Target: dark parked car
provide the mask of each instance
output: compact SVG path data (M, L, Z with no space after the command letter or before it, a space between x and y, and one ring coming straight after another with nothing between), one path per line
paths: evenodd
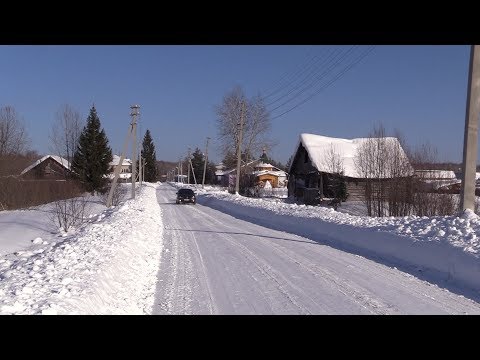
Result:
M190 202L191 203L195 204L196 203L196 199L194 191L190 189L186 188L182 188L176 193L177 195L176 202L177 204Z

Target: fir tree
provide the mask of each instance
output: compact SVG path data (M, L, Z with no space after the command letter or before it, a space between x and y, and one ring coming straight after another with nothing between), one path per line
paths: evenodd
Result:
M291 165L293 161L294 155L291 155L287 162L285 166L285 171L288 172Z
M149 182L155 182L157 178L157 173L156 158L155 147L149 130L147 128L143 141L142 146L142 150L141 155L145 162L145 172L144 170L145 178L142 180Z
M264 163L266 164L270 162L270 160L267 155L265 149L264 149L262 154L259 159L260 160Z
M191 158L192 166L194 170L196 179L197 179L197 183L202 183L204 167L204 156L200 149L197 147L193 153Z
M237 155L231 152L227 152L224 157L222 161L223 164L227 170L229 170L235 168L236 168L237 162Z
M87 119L87 123L83 129L79 138L79 142L76 150L74 154L71 166L72 171L76 177L80 180L86 190L90 192L97 191L103 192L108 180L105 176L109 173L109 164L112 160L112 154L111 149L108 145L108 140L104 131L101 127L100 121L94 106L91 107L90 113Z

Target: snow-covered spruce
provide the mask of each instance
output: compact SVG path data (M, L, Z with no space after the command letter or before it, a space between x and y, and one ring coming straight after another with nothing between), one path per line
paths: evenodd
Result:
M63 238L61 242L47 244L30 252L22 252L15 257L11 256L0 259L0 314L147 314L151 312L153 304L157 272L159 267L162 248L163 231L162 214L156 198L156 185L146 183L135 200L129 200L117 208L104 210L99 216L90 219L88 224L74 235Z

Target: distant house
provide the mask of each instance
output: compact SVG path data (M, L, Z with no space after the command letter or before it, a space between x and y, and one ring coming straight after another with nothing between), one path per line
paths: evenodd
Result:
M183 175L183 174L181 175L174 175L174 181L180 183L187 183L187 175Z
M442 170L428 169L426 170L415 170L414 174L424 185L424 189L431 190L437 190L443 188L450 189L456 188L455 186L451 187L453 185L461 183L461 180L457 179L456 175L454 171Z
M215 171L215 183L220 184L222 184L222 180L224 175L224 172L226 168L222 162L215 166L216 170Z
M369 139L367 138L346 139L329 137L319 135L302 133L300 136L289 170L288 195L306 203L314 203L314 198L319 196L323 197L326 192L326 187L333 174L327 160L329 151L333 148L342 164L349 199L356 200L360 200L364 198L365 186L365 180L358 174L354 163L354 159L357 153L357 149ZM397 144L400 148L405 159L407 158L396 138L388 137L387 141Z
M122 162L120 171L119 176L119 181L122 182L127 182L131 180L132 166L132 161L129 159L124 158ZM113 155L113 159L112 160L109 164L110 168L110 173L108 177L113 180L115 168L116 168L120 161L120 156L116 155Z
M268 163L264 163L264 157L257 160L254 160L246 164L241 164L241 174L248 176L252 179L253 186L261 188L265 188L265 185L274 189L286 187L287 181L287 173L284 171ZM219 164L215 173L217 183L232 190L235 188L236 182L236 168L226 170L223 164Z
M65 180L71 173L70 167L70 163L65 159L59 156L53 155L46 155L32 164L26 168L21 172L20 177L23 180Z
M286 172L268 163L260 162L254 165L254 169L252 173L256 179L256 183L264 187L268 181L272 188L285 187L286 185L287 176Z

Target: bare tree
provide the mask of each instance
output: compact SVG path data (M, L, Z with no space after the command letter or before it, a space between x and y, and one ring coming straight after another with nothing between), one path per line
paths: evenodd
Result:
M112 206L118 206L121 202L125 200L128 191L127 187L123 186L121 185L123 184L118 184L114 189L114 191L112 197ZM107 190L102 196L102 200L106 205L107 201L109 194L111 186L111 184L110 184L108 185L107 186Z
M54 224L66 232L72 227L77 226L83 223L85 218L86 212L86 207L88 202L86 196L77 197L59 200L52 203L52 219Z
M340 205L341 201L345 201L348 195L346 186L346 182L344 174L344 162L339 150L333 143L330 143L329 147L328 147L322 160L322 164L326 174L325 175L321 174L319 179L320 181L320 197L324 195L333 199L326 204L333 205L335 209Z
M374 128L374 130L365 141L364 141L358 146L357 151L354 157L354 164L359 177L363 179L365 183L365 194L364 199L368 216L380 216L375 205L376 194L375 187L378 187L380 171L378 171L380 166L378 163L380 159L379 151L381 151L382 147L381 141L377 141L374 137L381 133L381 129Z
M437 168L438 160L438 151L436 147L427 142L414 149L411 155L412 164L417 171L414 179L413 188L413 212L419 216L439 216L452 215L457 211L459 204L455 194L446 192L442 192L441 185L443 181L443 172Z
M411 163L414 168L418 170L422 170L435 169L435 165L438 161L438 149L427 141L419 146L415 148L415 150L411 152L409 156Z
M326 172L334 174L340 174L344 172L344 167L343 160L337 147L334 146L331 142L329 147L326 151L323 160L323 165L326 171Z
M408 179L412 174L412 170L407 157L400 144L395 138L386 136L385 128L381 125L375 125L369 136L358 148L354 160L355 167L359 176L365 180L365 202L369 216L377 216L382 217L387 215L394 216L406 215L409 211L408 184Z
M230 152L238 147L239 135L239 126L241 119L242 103L247 101L245 95L242 89L238 86L225 95L221 104L215 107L215 111L217 116L218 136L220 149L223 154Z
M408 147L403 135L397 129L394 132L395 139L387 138L388 164L388 172L387 176L389 180L387 188L388 208L389 216L406 216L411 214L413 203L413 169L407 155Z
M242 155L247 163L250 160L255 152L259 152L264 147L270 148L274 145L272 141L266 138L271 126L270 116L262 97L259 95L248 100L242 88L237 85L234 89L225 95L221 104L215 107L217 117L218 137L221 154L226 154L233 151L238 148L239 134L239 125L241 120L242 104L246 103L244 118L242 148Z
M76 182L72 181L67 181L64 187L61 188L61 199L55 201L51 203L50 216L50 220L55 226L60 228L67 232L72 227L80 225L84 222L86 214L88 210L88 199L86 195L80 193L80 188Z
M63 104L56 113L54 122L52 126L50 137L51 141L51 151L60 156L64 157L67 161L71 162L77 147L79 138L84 125L80 113L71 106L67 104Z
M269 139L267 135L271 128L270 116L263 99L259 94L248 102L247 107L246 122L244 128L244 143L242 146L247 157L246 161L248 162L254 154L259 153L264 147L266 151L272 150L271 149L274 145L273 141Z
M23 122L12 106L7 106L0 108L0 157L8 155L17 155L25 152L29 142L26 130Z

